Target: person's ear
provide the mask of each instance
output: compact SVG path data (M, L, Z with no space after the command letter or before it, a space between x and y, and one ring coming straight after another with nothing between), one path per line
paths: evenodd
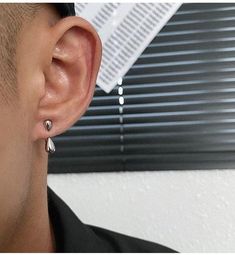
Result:
M33 140L50 137L63 133L77 121L84 113L88 107L92 99L96 83L96 80L100 65L102 52L102 46L100 38L92 25L88 21L76 16L71 16L59 20L55 25L51 27L50 40L49 60L49 64L44 73L45 77L45 85L44 92L39 101L37 112L35 127L33 134ZM48 119L52 120L53 124L53 128L49 132L44 129L43 122Z

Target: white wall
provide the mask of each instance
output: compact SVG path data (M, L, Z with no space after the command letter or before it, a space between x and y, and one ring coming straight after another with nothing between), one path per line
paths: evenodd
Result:
M209 171L179 171L108 173L49 175L48 180L49 185L75 212L83 222L99 226L127 234L157 242L175 249L181 252L235 252L235 170L211 170Z

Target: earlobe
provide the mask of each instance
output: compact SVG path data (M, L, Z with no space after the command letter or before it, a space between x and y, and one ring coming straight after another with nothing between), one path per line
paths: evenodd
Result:
M37 120L33 136L35 140L48 136L43 127L43 121L50 118L53 122L53 129L49 135L51 137L59 134L65 131L75 123L84 113L88 107L92 98L100 65L102 51L102 47L100 39L97 33L90 23L79 17L68 17L58 21L52 28L53 45L50 57L51 61L49 67L44 71L45 79L45 92L38 105Z

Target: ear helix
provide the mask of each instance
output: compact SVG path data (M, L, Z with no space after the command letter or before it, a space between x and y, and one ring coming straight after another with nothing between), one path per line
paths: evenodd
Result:
M55 147L54 143L50 137L48 137L45 141L45 149L47 153L54 153L55 151ZM53 125L52 126L52 121L50 120L45 120L44 122L44 126L47 131L50 131L51 130Z

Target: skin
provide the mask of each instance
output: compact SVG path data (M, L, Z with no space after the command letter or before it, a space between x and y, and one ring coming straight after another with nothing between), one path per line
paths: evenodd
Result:
M47 173L48 155L45 150L45 138L56 136L64 132L74 124L84 114L92 99L101 60L102 48L100 39L94 28L84 19L72 16L61 19L53 8L45 4L32 21L24 23L18 35L18 41L16 51L17 83L19 98L12 100L11 107L0 100L0 114L1 118L0 133L0 202L1 206L0 215L0 252L55 252L55 244L53 231L48 214L47 195ZM44 128L43 122L48 119L52 120L54 126L49 132Z

